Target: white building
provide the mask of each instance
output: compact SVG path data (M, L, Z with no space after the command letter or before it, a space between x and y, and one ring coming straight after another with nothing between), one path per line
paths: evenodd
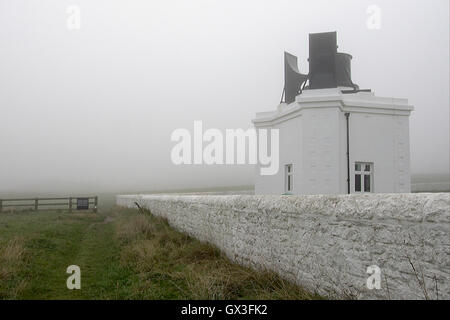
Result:
M350 193L410 193L410 164L409 117L413 108L406 99L382 98L368 92L343 93L342 90L352 88L336 88L305 90L295 98L294 102L288 105L283 103L273 112L258 113L253 121L255 128L279 129L280 143L280 169L277 175L269 176L262 176L257 164L255 188L255 194L347 194L350 188ZM347 158L347 146L350 152Z

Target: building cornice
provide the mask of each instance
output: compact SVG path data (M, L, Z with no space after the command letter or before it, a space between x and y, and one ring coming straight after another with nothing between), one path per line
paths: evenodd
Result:
M256 118L252 120L253 124L257 127L261 127L272 126L303 115L302 111L306 109L321 108L338 108L342 112L391 115L409 116L414 109L413 106L409 105L407 99L377 97L372 93L363 92L351 94L342 94L340 89L305 90L301 95L297 96L296 101L289 105L283 103L278 106L277 110L271 112L257 113Z

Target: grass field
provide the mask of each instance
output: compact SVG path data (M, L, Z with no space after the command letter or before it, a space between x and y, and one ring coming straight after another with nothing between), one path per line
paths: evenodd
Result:
M215 248L176 231L164 220L153 216L148 212L140 212L136 210L114 208L96 213L38 212L26 212L4 213L0 214L0 299L315 299L320 297L311 294L271 273L261 273L233 264ZM67 277L66 270L69 265L78 265L81 270L81 290L69 290L66 286Z

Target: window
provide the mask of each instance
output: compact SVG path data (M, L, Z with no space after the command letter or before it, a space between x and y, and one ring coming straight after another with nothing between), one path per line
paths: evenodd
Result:
M355 163L355 192L360 193L369 193L373 192L373 164L369 163Z
M291 164L285 166L285 193L288 193L293 191L293 165Z

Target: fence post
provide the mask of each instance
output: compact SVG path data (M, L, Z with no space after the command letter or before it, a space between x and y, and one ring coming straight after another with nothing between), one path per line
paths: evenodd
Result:
M34 208L35 206L35 211L38 211L38 198L36 198L35 201L35 205Z
M69 213L73 212L72 211L72 197L69 197Z
M2 201L0 198L0 214L2 212L2 208L3 204L2 205Z
M94 213L98 212L97 211L98 201L98 196L95 196L94 201Z

